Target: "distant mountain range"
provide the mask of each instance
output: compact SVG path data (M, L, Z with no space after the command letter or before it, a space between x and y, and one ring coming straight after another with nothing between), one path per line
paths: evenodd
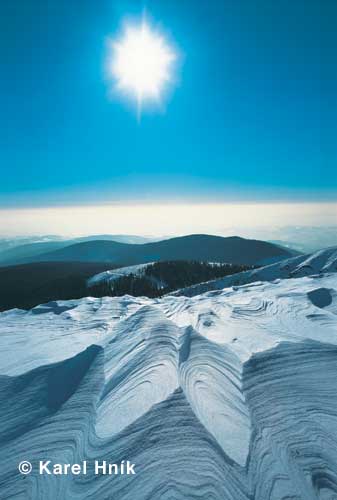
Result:
M337 272L337 246L309 255L299 255L265 266L240 272L248 264L240 265L234 263L218 266L189 261L185 262L181 259L175 262L171 259L151 264L119 268L110 262L49 261L4 267L0 267L0 311L17 307L27 309L43 303L59 299L71 299L84 297L89 295L98 296L130 294L134 295L157 296L172 290L177 290L173 295L193 296L210 291L262 281L270 281L287 278L295 278L317 274ZM177 239L184 240L200 241L206 237L191 236ZM259 242L252 240L244 240L244 244L256 246ZM202 259L203 262L208 261L215 262L221 259ZM148 245L129 245L141 248ZM231 238L219 238L226 240Z
M223 229L223 235L234 234L240 235L248 238L252 238L279 244L297 250L302 253L309 254L327 248L332 247L337 245L337 217L336 224L329 226L324 225L320 226L302 226L298 225L284 226L239 226Z
M0 266L4 266L38 261L40 255L49 252L64 248L79 243L98 240L111 241L132 244L141 244L153 241L153 239L134 235L105 235L93 235L75 238L66 239L56 236L28 237L6 238L0 239Z
M130 267L118 270L119 277L125 276L124 280L119 279L119 293L129 293L133 295L146 295L153 296L162 292L152 285L155 280L162 280L166 291L177 289L193 283L200 283L216 277L235 273L250 266L283 260L294 254L291 250L266 242L235 237L221 237L205 235L192 235L145 244L128 244L115 241L89 239L59 248L65 242L55 241L42 241L13 248L2 253L11 253L13 259L35 261L26 263L0 267L0 310L12 308L29 308L41 303L53 300L78 298L90 295L111 295L110 285L105 294L104 286L99 286L95 291L87 288L87 280L97 275L105 277L111 274L113 269L138 264L154 263L161 264L150 268L152 272L145 271L147 278L140 279L130 278ZM227 267L215 268L206 263L226 263ZM55 250L40 253L47 246ZM172 261L178 261L175 265Z
M0 255L5 251L16 247L24 245L44 242L59 241L65 240L61 236L53 235L44 235L42 236L24 236L4 237L0 237Z
M122 243L117 241L97 240L97 239L78 242L67 246L42 253L40 245L37 254L24 257L22 253L16 259L21 258L20 262L67 261L90 262L109 262L115 265L132 265L165 260L192 260L250 265L261 265L276 262L298 254L296 251L271 243L258 240L253 240L236 237L224 237L208 235L189 235L155 242L139 244ZM52 242L53 245L59 245L59 242ZM24 252L22 248L16 252Z

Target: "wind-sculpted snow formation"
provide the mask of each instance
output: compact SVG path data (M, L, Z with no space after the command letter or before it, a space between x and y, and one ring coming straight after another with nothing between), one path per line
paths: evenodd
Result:
M198 284L172 292L171 295L180 296L178 295L193 296L213 290L219 290L226 287L242 285L259 281L272 281L278 279L294 278L327 273L337 272L337 247L332 247L327 249L319 251L309 255L302 255L290 258L277 263L251 270L246 271L221 278Z
M337 493L337 273L290 279L212 291L195 297L169 296L155 300L127 296L52 302L27 311L13 310L0 314L0 498L26 500L110 499L165 500L199 499L226 500L334 500ZM87 475L38 475L37 461L48 459L55 463L75 463L107 460L114 463L127 460L135 464L136 475L97 475L89 468ZM23 460L29 460L34 468L30 475L20 475L16 467Z

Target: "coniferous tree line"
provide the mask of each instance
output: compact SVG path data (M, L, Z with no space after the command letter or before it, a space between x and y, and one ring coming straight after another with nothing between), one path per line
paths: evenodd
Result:
M114 279L108 279L90 288L90 294L97 297L108 296L120 296L128 294L135 296L159 297L167 293L195 284L238 273L253 268L250 266L238 265L234 264L212 263L196 261L166 261L149 264L143 271L141 275L130 274Z

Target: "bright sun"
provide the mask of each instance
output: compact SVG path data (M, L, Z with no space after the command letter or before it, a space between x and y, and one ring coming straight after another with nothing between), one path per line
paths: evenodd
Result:
M163 35L151 29L144 20L139 26L126 26L126 27L120 39L112 42L109 57L109 74L115 81L117 89L135 98L139 109L145 101L155 101L159 102L165 87L172 81L173 64L176 59L176 55L163 36Z

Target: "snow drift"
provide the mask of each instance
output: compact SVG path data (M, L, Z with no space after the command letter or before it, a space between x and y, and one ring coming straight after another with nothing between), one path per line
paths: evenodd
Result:
M230 289L216 290L195 297L169 296L156 300L129 297L58 301L39 306L30 311L12 310L0 314L0 498L43 500L86 499L150 499L289 500L334 499L337 495L337 274L325 274L317 277L303 277L268 283L256 283ZM136 476L94 475L91 469L87 475L39 476L35 466L41 458L63 463L78 463L83 460L129 460L136 464ZM20 460L30 460L34 472L24 477L17 472Z

